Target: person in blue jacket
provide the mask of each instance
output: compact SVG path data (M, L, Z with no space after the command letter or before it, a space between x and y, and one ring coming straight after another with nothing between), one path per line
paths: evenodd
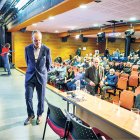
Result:
M115 70L114 69L110 69L109 73L105 78L104 83L103 81L103 85L101 85L102 98L105 99L105 95L107 90L110 89L115 89L118 81L118 77L119 76L115 75Z

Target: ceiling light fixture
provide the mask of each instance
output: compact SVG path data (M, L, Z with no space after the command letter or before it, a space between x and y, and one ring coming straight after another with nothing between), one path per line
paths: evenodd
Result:
M80 37L80 35L76 35L75 38L75 39L79 39Z
M33 26L37 26L37 24L35 23L33 24L31 25Z
M56 30L55 29L55 33L58 33L60 31Z
M50 15L49 20L53 20L54 18L55 17L51 16Z
M128 21L136 21L136 17L132 17L128 19L130 20Z
M98 24L93 24L94 27L98 27L100 25Z
M83 9L87 8L88 7L84 4L80 5L79 7Z

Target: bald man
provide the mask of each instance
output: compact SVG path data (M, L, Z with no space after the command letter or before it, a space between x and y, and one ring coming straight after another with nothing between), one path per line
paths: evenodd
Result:
M33 108L33 104L32 100L33 96L34 88L36 88L38 100L37 111L37 118L36 123L37 125L41 123L41 118L42 114L44 111L44 103L45 91L47 80L47 73L50 69L51 65L51 61L50 50L49 48L42 44L42 35L40 31L37 30L32 32L32 41L33 43L26 47L25 50L25 56L27 67L25 78L25 97L26 101L27 111L28 116L24 123L24 125L27 125L31 123L35 116Z

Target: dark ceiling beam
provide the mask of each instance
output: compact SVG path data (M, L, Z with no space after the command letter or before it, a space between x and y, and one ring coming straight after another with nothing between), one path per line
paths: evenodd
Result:
M40 13L40 15L38 12L38 14L31 17L21 22L20 22L14 21L8 24L8 31L16 31L20 30L20 29L28 26L46 19L50 17L51 16L55 16L59 14L63 13L72 9L76 8L81 4L86 4L90 2L92 2L95 0L64 0L66 1L62 2L59 4L45 11ZM31 14L28 10L28 13L26 14ZM19 19L17 20L19 21ZM35 13L35 10L34 11Z

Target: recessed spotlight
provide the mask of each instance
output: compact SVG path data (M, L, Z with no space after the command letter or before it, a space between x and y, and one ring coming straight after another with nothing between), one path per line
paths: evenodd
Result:
M98 27L100 25L98 24L93 24L94 27Z
M55 17L51 16L50 15L49 20L53 20L54 18Z
M80 37L80 35L76 35L75 38L75 39L79 39Z
M60 31L56 30L55 29L55 33L58 33Z
M128 19L130 20L128 21L136 21L136 17L132 17Z
M83 9L87 8L88 7L84 4L80 5L79 7Z
M31 25L33 26L37 26L37 24L35 23L33 24Z

